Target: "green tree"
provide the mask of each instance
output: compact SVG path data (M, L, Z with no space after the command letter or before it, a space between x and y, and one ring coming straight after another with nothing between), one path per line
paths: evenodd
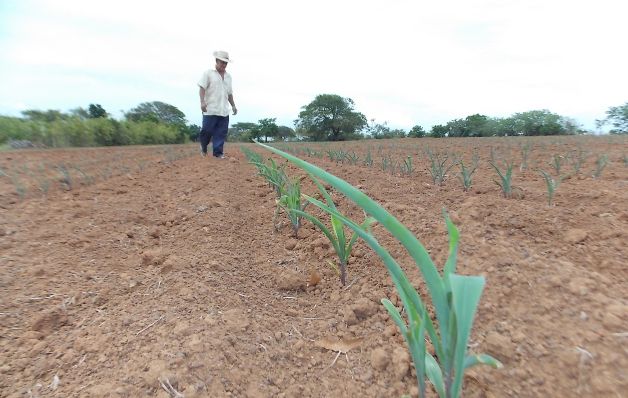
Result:
M251 141L251 131L260 127L256 123L248 122L239 122L234 124L229 128L229 132L228 139L231 141Z
M317 96L311 103L303 107L295 123L299 133L308 136L311 140L318 141L330 140L334 141L350 139L355 137L357 133L363 129L367 124L366 117L361 113L354 110L354 103L352 99L333 94L322 94Z
M108 117L108 115L104 108L99 104L89 104L88 110L89 116L89 118L95 119L96 118L104 118Z
M141 104L125 113L125 118L128 120L137 122L142 121L148 121L159 122L172 125L185 125L186 123L185 114L173 105L158 101L151 102L146 102Z
M279 129L276 123L276 118L267 118L263 119L258 120L260 135L264 137L264 141L268 143L268 138L275 138L277 135Z
M435 125L431 127L430 135L431 137L438 138L446 137L448 133L448 129L446 126L442 125Z
M375 119L371 119L371 123L366 126L365 131L367 135L374 139L382 139L389 138L391 129L388 127L387 122L379 123L375 123Z
M78 118L82 120L86 120L86 119L90 118L90 116L89 112L85 109L81 107L76 107L78 108L71 109L69 112L71 116Z
M276 138L283 141L296 137L296 135L295 130L290 127L286 126L278 126L278 132L277 130Z
M408 137L420 138L425 137L426 133L426 132L423 127L419 125L414 125L411 129L408 134Z
M195 142L199 140L199 136L201 128L201 127L195 124L188 124L190 125L186 125L186 135L189 140Z
M558 135L565 134L566 131L562 121L562 117L547 110L535 110L526 112L514 114L511 118L514 119L515 129L515 134L529 136L537 136Z
M189 132L188 130L184 113L174 106L160 101L142 103L136 107L125 113L125 118L129 121L139 122L142 121L160 123L174 127L179 132L178 137L176 142L183 142L187 137Z
M603 124L611 123L613 127L610 131L611 134L628 134L628 101L623 105L609 108L606 113L607 117L601 121L598 121L598 125L605 125Z
M45 111L35 110L25 110L21 112L24 117L28 120L39 122L51 122L59 120L67 120L70 116L61 112L57 110L49 110Z

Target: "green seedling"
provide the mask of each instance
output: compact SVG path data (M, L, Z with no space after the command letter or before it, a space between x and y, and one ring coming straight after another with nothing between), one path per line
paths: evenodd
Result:
M527 143L521 146L521 154L522 160L520 166L520 171L526 170L528 167L528 160L531 149L531 143Z
M281 196L277 201L277 210L275 214L275 219L280 208L284 209L289 219L292 229L294 237L298 239L298 232L300 228L302 216L293 210L298 210L303 213L309 202L303 202L301 193L300 180L296 179L288 182L284 187L284 190Z
M560 175L562 164L564 158L562 155L554 154L552 158L552 161L549 163L556 173L556 175Z
M400 172L402 176L411 176L413 172L412 156L408 156L404 159L403 164L400 164Z
M505 198L511 198L513 193L512 176L513 162L505 162L506 167L504 171L500 170L493 161L489 161L489 163L496 171L500 177L500 181L492 180L500 187Z
M339 270L340 281L343 286L346 285L346 270L353 247L358 237L357 233L354 232L349 240L347 240L342 222L336 215L330 214L330 222L331 228L328 227L316 217L308 213L294 209L291 211L307 219L320 229L330 242L336 253L339 261L339 267L335 267L333 263L331 263L332 268ZM312 178L322 196L323 196L329 208L337 209L330 195L323 186L317 179ZM369 230L375 220L371 217L366 217L360 227L365 230ZM304 196L311 201L309 197Z
M382 299L383 304L401 331L408 346L415 369L420 398L426 397L426 376L441 398L458 398L461 393L465 370L475 365L484 364L497 368L502 366L498 360L486 354L473 355L466 351L473 321L485 283L482 276L465 276L454 273L456 269L459 233L445 212L445 219L450 237L448 257L441 276L425 248L404 225L364 193L345 181L305 161L266 145L257 143L265 148L287 159L310 174L319 187L318 178L345 195L386 228L405 248L414 260L426 283L436 315L436 325L432 320L425 304L399 265L379 243L367 228L352 221L338 211L329 200L327 204L307 196L309 201L351 229L363 239L382 259L392 279L403 306L401 311L386 299ZM435 352L428 352L426 344L428 338Z
M552 206L554 194L556 190L562 181L566 177L560 177L554 178L548 173L543 170L538 170L544 178L547 188L548 206Z
M370 149L370 147L367 152L366 156L364 160L364 165L368 167L372 167L373 163L373 161Z
M476 170L478 166L479 162L479 157L476 152L473 156L472 165L469 167L465 166L464 162L465 161L461 160L457 163L460 165L460 172L458 176L463 185L463 191L468 192L471 187L473 174Z
M430 172L433 182L437 185L442 186L445 180L450 169L456 165L456 162L454 161L447 165L448 155L443 153L433 153L428 148L427 153L430 160L430 168L427 170Z
M606 154L601 154L603 155L598 155L598 157L596 161L596 169L593 175L594 178L598 178L600 177L602 172L608 163L608 155Z

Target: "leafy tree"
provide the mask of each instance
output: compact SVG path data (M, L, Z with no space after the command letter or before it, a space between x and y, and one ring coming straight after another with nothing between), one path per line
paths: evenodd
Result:
M490 126L490 120L487 116L479 114L475 114L466 117L465 119L456 119L449 122L446 125L449 137L475 137L491 135L489 134Z
M446 126L440 125L435 125L431 127L430 136L432 137L439 138L446 137L448 133L448 129Z
M283 141L296 137L296 135L295 130L287 126L278 126L278 130L276 136L276 138Z
M526 112L514 114L511 118L514 119L515 129L515 133L519 135L534 136L561 135L566 132L565 128L563 125L561 116L550 112L549 110L534 110Z
M90 116L89 112L85 109L81 107L79 107L70 110L70 115L74 117L76 117L82 120L86 120L86 119L90 118Z
M380 123L375 123L375 119L371 119L371 123L367 125L365 130L367 135L375 139L382 139L387 138L391 131L386 122Z
M59 120L65 120L69 118L69 115L63 113L57 110L49 110L45 111L35 110L25 110L21 112L24 117L29 120L37 122L51 122Z
M354 110L354 102L349 98L344 98L338 95L332 94L322 94L317 96L311 103L303 107L295 124L300 133L309 136L312 140L317 141L330 140L334 141L352 138L367 125L366 117L361 113Z
M201 128L201 127L195 124L188 124L190 125L186 125L186 135L189 140L195 142L199 140L199 136Z
M108 115L104 108L99 104L90 104L88 108L89 118L95 119L96 118L104 118L108 117Z
M275 138L277 135L279 129L276 123L276 118L267 118L263 119L258 120L260 135L264 137L264 141L268 143L268 138Z
M426 132L423 127L419 125L416 125L409 131L408 136L409 137L421 138L424 137L426 134Z
M179 132L177 142L183 142L189 133L186 123L185 114L173 105L158 101L142 103L136 107L125 113L125 118L129 121L139 122L144 121L148 122L161 123L176 128Z
M607 116L606 118L598 122L599 126L609 123L611 123L613 127L610 131L611 134L628 134L628 101L624 105L620 106L612 107L606 112Z
M229 133L228 137L230 141L251 141L251 136L250 132L255 129L260 127L256 123L246 122L239 122L232 125L229 129Z
M185 114L173 105L158 101L154 101L152 102L147 102L139 104L138 106L125 113L125 116L127 120L139 122L140 121L148 121L159 122L172 125L185 125L186 123Z

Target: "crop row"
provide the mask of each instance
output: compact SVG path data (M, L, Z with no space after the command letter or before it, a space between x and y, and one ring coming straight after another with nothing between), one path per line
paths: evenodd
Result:
M316 186L319 199L301 192L301 179L289 177L285 170L285 163L279 164L271 158L267 159L255 151L242 147L242 151L277 194L275 220L281 210L285 213L291 222L293 234L297 235L303 220L311 221L330 242L337 255L338 261L338 273L342 284L346 284L346 267L353 245L360 237L374 250L384 263L402 303L402 308L395 307L391 301L385 298L381 302L405 338L415 369L420 398L426 395L426 378L440 397L457 397L461 394L463 377L466 369L475 365L484 364L497 368L503 366L494 358L485 354L468 354L467 345L474 318L485 283L482 276L463 276L456 273L459 233L445 211L444 214L450 237L449 254L441 275L425 248L405 226L367 195L345 181L304 160L267 145L259 144L266 149L286 159L306 172ZM372 234L371 227L377 221L400 242L414 260L426 283L435 315L434 320L430 315L430 311L397 262ZM362 209L365 217L362 222L354 221L338 210L326 186L330 187L343 194ZM315 214L306 212L306 208L310 203L329 217L327 222ZM345 227L352 231L350 238L346 232ZM433 348L428 350L428 340Z

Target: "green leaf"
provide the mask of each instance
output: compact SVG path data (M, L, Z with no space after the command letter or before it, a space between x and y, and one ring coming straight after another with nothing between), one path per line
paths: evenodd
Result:
M491 356L487 354L475 354L473 355L469 355L465 358L464 365L464 369L465 369L481 364L487 365L497 369L503 368L503 364L498 360Z
M400 314L396 307L392 303L390 300L383 298L385 299L381 299L381 302L384 306L390 315L393 320L397 325L404 336L407 332L407 327Z
M428 378L436 390L440 398L445 398L445 390L442 371L434 357L431 354L427 353L425 357L425 362L426 374Z
M473 321L485 282L484 278L480 276L464 276L453 274L449 277L452 290L453 302L453 308L456 318L456 337L453 363L455 367L454 372L454 380L450 392L451 397L457 397L461 389L464 372L464 365L467 345Z

